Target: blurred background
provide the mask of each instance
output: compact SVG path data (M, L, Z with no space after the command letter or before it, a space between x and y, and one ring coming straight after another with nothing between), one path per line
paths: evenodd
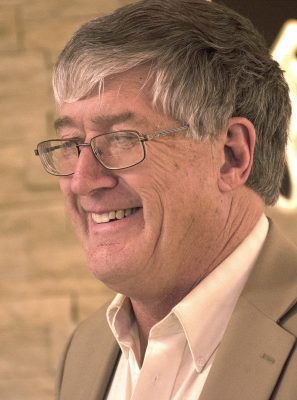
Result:
M53 135L52 124L55 114L50 82L52 65L57 55L71 35L82 23L96 16L104 14L133 0L0 0L0 117L1 147L0 170L1 189L0 198L0 398L4 400L53 400L54 378L58 359L67 337L80 320L87 317L113 294L93 277L88 271L80 245L72 232L58 187L58 180L45 173L33 151L37 142ZM296 105L297 56L296 1L278 1L250 0L249 2L225 1L229 5L250 17L265 36L270 47L287 72L287 78L292 88L292 99ZM297 158L296 119L292 122L290 148L288 152L288 167L282 191L283 196L276 208L267 211L297 244L297 197L296 192Z

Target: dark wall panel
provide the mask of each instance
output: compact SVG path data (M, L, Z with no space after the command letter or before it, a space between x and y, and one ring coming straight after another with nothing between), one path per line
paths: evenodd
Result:
M223 1L215 1L219 3L224 4L250 19L265 38L268 46L270 47L273 43L284 22L289 19L297 19L297 0L225 0Z

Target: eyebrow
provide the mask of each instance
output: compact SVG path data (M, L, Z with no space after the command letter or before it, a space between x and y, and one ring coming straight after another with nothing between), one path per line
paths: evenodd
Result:
M57 118L54 122L54 129L57 130L61 129L61 128L69 126L70 127L75 126L75 124L73 120L69 117L65 116L66 117L61 117Z
M91 119L92 123L93 123L98 126L103 124L106 125L111 126L115 124L124 122L128 120L132 120L135 116L134 113L130 112L127 111L119 114L111 115L107 115L97 116ZM57 130L61 129L65 127L75 127L76 125L75 121L70 117L68 116L63 116L65 117L60 117L55 120L54 123L54 129Z

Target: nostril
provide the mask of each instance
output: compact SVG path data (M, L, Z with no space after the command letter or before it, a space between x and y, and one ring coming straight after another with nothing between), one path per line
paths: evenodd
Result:
M117 175L112 171L108 170L100 164L100 163L95 157L92 151L85 151L84 149L81 153L77 161L77 164L73 176L72 174L71 188L72 192L78 195L87 195L96 191L104 189L112 189L117 185L118 181Z

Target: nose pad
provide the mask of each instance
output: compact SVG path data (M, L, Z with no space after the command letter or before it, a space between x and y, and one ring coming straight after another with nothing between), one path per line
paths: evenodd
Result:
M105 168L97 159L94 154L90 146L80 147L80 152L77 164L75 170L74 174L72 176L71 188L74 193L82 195L85 195L95 190L106 188L106 189L115 187L117 184L117 178L114 172Z

